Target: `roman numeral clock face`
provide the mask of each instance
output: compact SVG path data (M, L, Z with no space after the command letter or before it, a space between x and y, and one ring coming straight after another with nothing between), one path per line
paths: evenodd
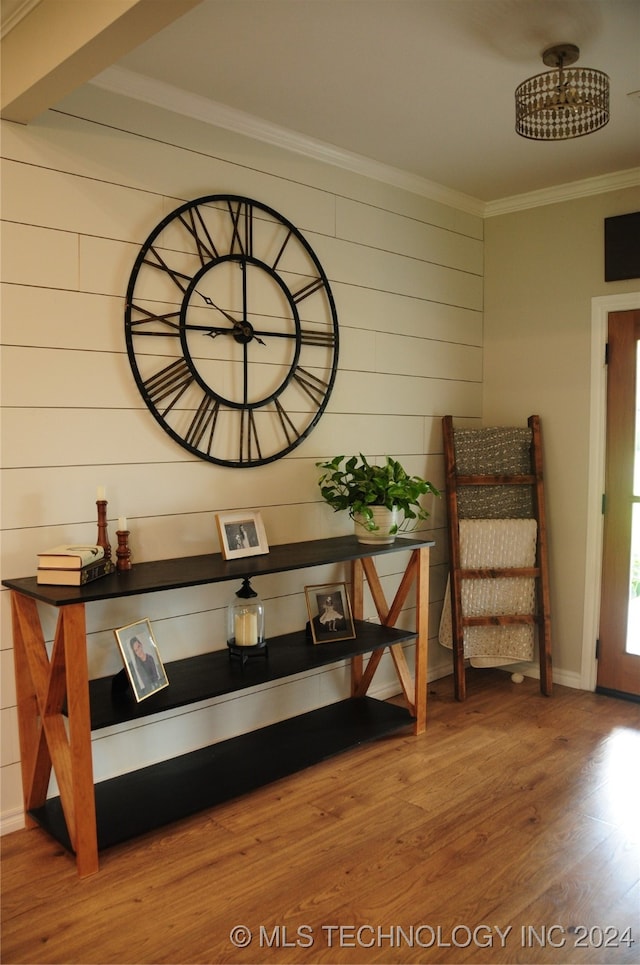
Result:
M233 195L213 195L191 201L176 209L155 228L138 255L128 285L125 318L126 344L134 376L144 401L158 422L180 445L201 458L226 466L247 467L269 463L293 449L308 435L326 407L338 368L338 325L335 305L327 278L311 246L291 223L266 205Z

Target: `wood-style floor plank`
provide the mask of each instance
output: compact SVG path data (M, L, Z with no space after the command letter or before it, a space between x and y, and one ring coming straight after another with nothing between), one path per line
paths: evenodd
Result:
M295 963L601 963L626 965L640 961L640 705L556 686L553 698L542 697L534 679L515 686L504 672L470 670L466 703L454 701L452 677L430 685L427 732L417 737L408 731L353 751L238 800L103 853L99 875L79 880L72 858L39 830L22 831L2 838L2 960L7 965L22 963ZM252 941L244 948L235 947L230 936L235 925L251 929Z

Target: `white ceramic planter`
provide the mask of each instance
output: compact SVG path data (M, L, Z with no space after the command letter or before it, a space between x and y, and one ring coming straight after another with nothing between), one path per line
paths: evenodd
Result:
M374 522L377 528L372 530L367 529L360 515L354 515L354 532L359 542L365 544L392 544L395 540L396 534L389 531L400 522L400 513L398 509L390 510L382 506L371 506Z

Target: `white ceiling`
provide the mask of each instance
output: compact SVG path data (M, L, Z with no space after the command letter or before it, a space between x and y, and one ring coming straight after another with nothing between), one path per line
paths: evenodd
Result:
M204 0L197 6L114 63L120 68L253 116L269 123L487 202L637 167L640 162L640 0ZM605 128L585 137L554 144L521 139L514 131L514 89L524 78L547 69L541 62L541 50L557 42L571 42L581 47L580 65L604 70L611 77L611 120Z

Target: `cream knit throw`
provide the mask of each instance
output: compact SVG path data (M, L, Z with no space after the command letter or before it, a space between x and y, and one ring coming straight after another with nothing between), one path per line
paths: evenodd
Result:
M537 523L535 519L463 519L459 521L460 568L517 567L530 567L535 565L536 551ZM535 579L526 577L463 580L461 592L462 614L467 616L533 614L535 610ZM533 625L510 625L491 627L468 627L463 630L464 654L474 666L497 666L514 662L529 661L533 658L534 630ZM452 649L450 585L448 580L440 624L439 641L442 646Z

